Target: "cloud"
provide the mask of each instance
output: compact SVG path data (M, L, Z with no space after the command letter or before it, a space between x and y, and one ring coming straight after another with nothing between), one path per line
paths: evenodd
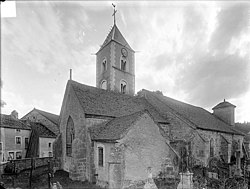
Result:
M250 3L245 2L243 3L232 3L231 2L229 6L224 5L220 12L218 13L217 18L217 26L211 38L210 45L210 49L213 51L225 51L228 47L229 46L232 39L238 37L243 32L247 30L250 25Z
M246 92L249 88L249 59L246 57L243 58L235 54L233 55L220 55L214 56L208 55L203 57L199 59L195 59L193 64L185 66L185 68L181 70L179 74L181 75L177 81L180 90L182 90L188 93L188 100L195 103L206 107L215 105L218 102L225 98L227 99L239 97Z

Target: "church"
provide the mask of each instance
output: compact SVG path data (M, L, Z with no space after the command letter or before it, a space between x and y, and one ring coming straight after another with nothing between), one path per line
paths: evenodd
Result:
M150 174L154 178L158 178L164 175L169 179L179 178L179 173L189 172L192 166L207 166L212 158L220 157L228 164L234 156L236 158L235 171L240 173L240 160L244 155L243 140L243 134L234 127L234 116L235 106L225 100L214 107L211 113L200 107L195 106L166 97L159 91L154 92L143 89L135 95L135 52L119 30L114 18L114 25L96 54L96 87L86 85L72 80L68 80L61 108L59 122L60 132L54 144L54 156L60 160L61 169L68 171L71 179L76 180L95 182L102 187L111 188L143 188ZM176 188L176 182L172 181Z

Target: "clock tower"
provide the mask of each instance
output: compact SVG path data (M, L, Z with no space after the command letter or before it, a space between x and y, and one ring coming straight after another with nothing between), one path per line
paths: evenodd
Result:
M115 16L116 10L114 10L114 24L111 30L99 50L96 54L96 87L101 88L106 90L110 90L118 92L125 94L134 95L135 91L135 59L134 55L135 51L129 45L119 30L115 22Z

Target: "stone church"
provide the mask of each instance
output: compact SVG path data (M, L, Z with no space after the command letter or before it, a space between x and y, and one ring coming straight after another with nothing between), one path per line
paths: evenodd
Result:
M115 23L96 55L96 87L88 86L77 82L70 79L67 83L59 118L60 132L54 145L54 154L61 162L61 168L69 172L70 177L75 180L95 182L99 185L109 188L142 188L148 178L149 172L155 179L163 175L170 179L176 179L180 172L188 172L190 166L199 165L208 166L210 158L219 157L229 163L234 156L237 160L237 168L240 173L240 160L243 156L243 134L236 130L234 126L234 112L235 106L226 101L220 103L212 109L215 111L211 113L200 107L195 106L166 97L160 91L154 92L143 89L135 95L135 52L130 46Z

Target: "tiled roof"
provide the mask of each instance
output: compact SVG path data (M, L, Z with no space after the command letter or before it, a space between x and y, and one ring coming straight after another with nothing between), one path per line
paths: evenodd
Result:
M225 102L225 98L224 101L218 104L214 107L212 108L213 110L216 109L228 107L234 107L235 109L236 106L226 101Z
M39 156L39 138L56 138L56 135L45 126L43 124L34 122L30 122L31 128L32 129L31 133L28 147L26 155L26 158L37 157Z
M48 112L44 111L34 108L34 110L35 110L48 119L52 122L57 125L59 125L59 116Z
M132 51L134 51L129 45L125 39L116 25L116 23L112 28L111 30L107 36L104 42L98 52L103 48L111 41L112 41L112 40L117 42L123 45Z
M133 113L133 114L120 117L114 119L110 121L108 121L99 125L94 126L90 128L89 127L90 131L92 140L106 140L110 141L117 140L121 139L128 130L139 117L145 113L144 111L140 111L140 112Z
M195 106L182 102L173 99L160 94L158 94L155 92L151 92L143 89L142 92L149 103L156 108L161 115L167 119L168 117L168 113L172 113L174 114L181 119L182 119L187 122L194 127L201 129L208 130L224 132L227 133L238 134L242 134L238 132L229 125L217 118L212 114L204 109L200 107Z
M13 118L11 115L9 115L1 114L0 126L5 128L20 129L26 130L30 130L30 127L24 122L18 119Z
M34 122L30 122L31 128L33 132L34 129L35 133L36 131L39 137L48 138L56 138L55 132L54 134L51 130L50 130L44 125L40 123Z
M126 115L128 115L147 109L153 117L155 121L160 122L166 122L166 120L162 118L159 114L155 109L155 108L148 103L145 98L131 96L111 91L104 90L78 83L69 79L68 85L71 85L78 99L81 106L86 114L99 115L103 116L120 117Z

